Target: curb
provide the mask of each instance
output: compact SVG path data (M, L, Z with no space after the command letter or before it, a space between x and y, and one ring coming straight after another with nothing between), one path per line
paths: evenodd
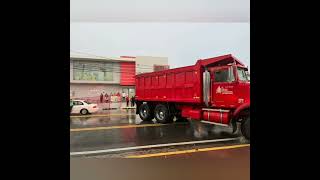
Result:
M114 110L119 108L104 108L101 110Z
M137 109L134 107L123 107L120 109Z

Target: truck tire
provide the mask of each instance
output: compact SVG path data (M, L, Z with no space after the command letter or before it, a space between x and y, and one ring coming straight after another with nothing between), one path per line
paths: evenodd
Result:
M169 111L169 110L166 106L162 104L158 104L155 108L154 114L155 118L156 119L158 123L164 123L162 124L169 123L173 122L173 117Z
M250 117L249 115L246 119L245 118L241 124L241 132L244 137L249 140L250 140Z
M142 121L151 121L154 117L152 111L151 113L151 109L148 104L141 104L139 108L139 115Z

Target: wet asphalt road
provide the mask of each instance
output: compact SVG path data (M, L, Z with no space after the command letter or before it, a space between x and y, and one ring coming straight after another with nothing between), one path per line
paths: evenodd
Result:
M198 144L190 144L190 145L156 148L150 148L146 149L106 153L95 155L95 157L124 157L134 155L188 150L196 148L201 148L227 146L247 143L241 137L241 133L232 134L232 129L230 128L215 126L192 121L193 122L178 122L163 125L159 124L154 121L150 122L144 122L140 120L139 116L135 114L135 110L111 110L106 112L103 114L95 114L88 116L72 115L70 119L70 152L80 152L122 148L140 146L161 144L206 140L232 138L238 138L235 140L225 142ZM192 157L210 157L210 155L216 151L204 152L192 153ZM241 152L249 156L249 147L242 147L241 150L219 150L223 152ZM185 158L190 155L180 154L182 155L173 155L169 158Z

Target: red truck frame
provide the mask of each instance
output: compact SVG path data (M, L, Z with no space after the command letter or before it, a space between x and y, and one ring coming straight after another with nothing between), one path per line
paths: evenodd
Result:
M154 117L158 123L172 123L175 116L177 121L184 120L197 120L206 123L224 126L232 126L235 133L238 121L241 125L241 131L245 138L250 139L250 81L248 72L248 68L237 59L230 54L212 58L198 60L195 65L149 73L140 74L135 76L136 86L136 103L137 105L136 112L143 121L151 121Z

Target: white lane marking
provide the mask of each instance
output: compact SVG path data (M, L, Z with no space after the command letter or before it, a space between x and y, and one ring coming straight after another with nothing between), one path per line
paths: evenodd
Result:
M151 145L139 146L131 147L119 148L100 150L88 151L76 152L72 152L71 151L70 156L81 155L87 155L103 153L116 152L121 151L132 150L143 149L160 147L175 146L193 144L199 144L206 143L219 142L230 141L240 139L238 138L226 138L224 139L216 139L210 140L192 141L175 143L161 144Z

